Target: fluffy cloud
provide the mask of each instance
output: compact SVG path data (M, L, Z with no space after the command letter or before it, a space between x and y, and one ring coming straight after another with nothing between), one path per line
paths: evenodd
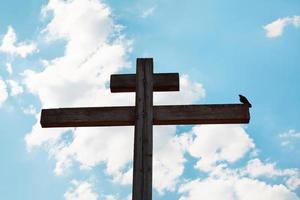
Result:
M154 5L153 7L151 7L143 11L141 16L142 18L146 18L152 15L153 15L154 12L156 8Z
M295 131L297 130L291 129L290 130L286 132L279 135L280 138L289 139L296 139L300 138L300 132Z
M285 184L290 190L295 190L300 186L299 171L298 169L279 169L277 168L275 163L264 163L260 160L258 158L254 158L256 159L249 160L245 169L242 173L247 174L254 178L261 177L270 177L268 178L284 177L286 181L285 180Z
M24 114L31 115L37 115L38 112L37 111L35 107L31 104L32 105L30 105L27 107L23 107L22 110Z
M268 199L277 200L299 200L296 194L288 190L285 186L281 185L269 185L263 182L254 179L246 178L241 178L233 176L225 178L214 178L210 177L202 180L195 180L187 183L181 186L179 192L183 194L179 200L196 200L200 199L221 200L225 199L238 200L264 200Z
M281 145L283 146L287 146L296 141L299 139L300 139L300 132L298 132L295 130L292 129L288 131L279 135L279 138L282 140Z
M200 99L205 97L205 90L202 84L192 81L191 81L187 75L184 75L180 76L180 92L160 92L154 93L154 105L168 105L173 104L171 105L186 104L190 104Z
M65 168L69 167L69 163L73 160L79 162L82 169L89 169L101 163L106 163L107 168L106 169L108 174L115 177L120 176L120 174L128 162L132 160L133 150L132 152L133 144L133 127L111 127L109 128L78 128L75 130L73 135L74 139L69 145L65 145L56 149L53 153L56 158L57 162L55 170L56 174L60 175L64 170Z
M300 187L300 181L299 174L298 172L298 176L293 176L289 177L287 181L286 180L286 184L288 187L289 188L292 190L295 190Z
M111 16L110 10L106 5L95 0L87 0L61 1L52 0L44 8L44 13L53 13L53 18L43 31L47 38L51 40L60 39L66 40L65 54L61 57L48 61L45 70L39 73L33 71L29 71L24 72L25 82L29 90L39 97L44 107L71 106L77 106L81 105L90 106L108 103L110 100L108 96L110 95L105 85L109 80L110 74L117 72L130 64L126 61L126 56L130 48L129 41L119 34L119 26L114 23Z
M232 169L227 167L225 164L220 164L214 168L211 172L209 172L207 178L191 180L184 183L180 186L179 191L181 195L180 200L212 199L213 200L229 199L234 200L249 200L253 199L258 200L270 199L281 200L299 200L298 196L287 187L281 184L272 184L256 179L252 177L248 177L241 168Z
M7 89L7 87L5 83L0 76L0 106L5 102L8 96Z
M28 90L39 97L43 107L82 106L92 106L104 104L109 105L112 96L106 86L111 73L114 73L128 65L126 56L130 48L129 43L123 36L119 34L119 28L114 23L111 16L110 10L106 5L95 0L79 0L69 1L51 0L43 9L43 13L52 13L53 17L43 32L48 39L65 39L67 43L64 55L55 59L47 61L45 67L45 71L37 72L28 70L23 73L24 77L24 82ZM53 133L62 133L71 129L40 129L39 120L30 133L26 137L26 141L29 148L41 145L53 140L59 140L59 134L50 134ZM93 129L86 129L88 137L95 132L98 132ZM83 132L78 128L74 133L76 143L80 143L77 138L77 132ZM122 95L113 101L119 104ZM97 137L104 138L99 133ZM83 143L87 138L82 138ZM89 160L87 165L92 165ZM75 145L70 149L75 149ZM125 97L122 102L126 101ZM91 135L90 139L94 138Z
M72 181L73 187L67 191L64 195L65 199L68 200L97 200L98 198L98 194L93 191L93 187L91 183L83 181L84 182L82 182L74 180Z
M12 64L10 63L6 63L6 68L7 72L11 75L13 72Z
M154 144L153 167L154 171L153 174L153 185L156 190L162 195L165 191L174 191L179 180L179 178L182 174L184 169L184 165L185 161L184 154L187 148L189 140L189 136L187 134L183 134L179 136L176 136L176 126L161 126L154 128Z
M300 23L300 16L292 16L294 17L290 17L280 18L264 26L263 27L263 28L266 32L266 36L270 38L273 38L281 36L285 27L289 25L293 25L295 27L299 27Z
M35 115L37 122L35 125L33 125L31 132L25 136L25 143L26 141L28 151L30 151L35 147L41 146L41 145L45 144L48 146L55 145L62 135L62 134L71 129L60 128L50 129L43 129L40 124L39 121L40 117L40 113L39 113Z
M289 169L281 170L276 168L276 164L274 163L264 163L260 160L258 158L254 158L256 159L249 160L246 168L246 172L253 177L265 176L269 177L282 176L290 176L298 174L296 169Z
M6 81L10 89L10 94L11 96L15 96L20 94L23 93L23 88L17 81L13 80L8 80Z
M116 200L116 197L112 195L107 195L103 198L106 200Z
M37 50L37 48L36 44L28 42L24 42L16 43L17 41L17 37L13 27L9 26L8 29L7 33L5 35L2 40L2 43L0 47L0 52L3 52L12 55L18 55L22 57L22 58L26 58L27 56L31 54Z
M245 131L240 125L203 125L199 126L195 126L192 130L192 134L195 136L189 147L189 151L191 155L195 157L200 159L197 163L195 167L203 171L209 172L214 169L214 168L218 162L225 161L231 163L236 161L244 156L250 149L254 148L254 144L252 140Z

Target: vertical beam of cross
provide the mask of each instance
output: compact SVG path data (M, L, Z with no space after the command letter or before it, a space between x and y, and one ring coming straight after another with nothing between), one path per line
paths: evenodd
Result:
M136 116L134 146L134 153L133 176L133 189L132 200L152 200L152 166L153 134L152 126L153 120L153 59L137 59L136 86Z

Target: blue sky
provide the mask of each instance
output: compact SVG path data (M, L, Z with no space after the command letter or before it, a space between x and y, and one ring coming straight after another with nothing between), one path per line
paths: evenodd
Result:
M208 0L181 2L165 0L161 1L71 0L30 1L1 0L0 5L0 172L0 199L28 200L41 199L54 199L79 200L90 199L119 200L130 198L133 132L132 128L116 128L40 129L39 124L39 115L41 108L54 107L128 105L133 104L134 96L123 94L110 94L108 87L109 74L135 72L135 58L140 57L154 57L155 72L180 72L181 90L178 94L159 94L155 96L155 104L227 103L238 103L238 93L247 96L253 106L251 110L251 121L249 125L183 126L154 127L154 199L179 199L183 200L206 199L218 200L223 199L245 200L249 199L299 199L300 173L300 127L299 122L300 94L299 78L300 70L300 4L298 0L284 1L253 1L243 2L235 0L225 1Z

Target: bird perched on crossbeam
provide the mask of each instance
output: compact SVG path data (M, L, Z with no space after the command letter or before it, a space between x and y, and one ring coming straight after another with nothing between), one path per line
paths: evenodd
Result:
M245 96L241 95L239 95L239 98L240 102L246 105L248 105L249 109L250 108L253 106L251 104Z

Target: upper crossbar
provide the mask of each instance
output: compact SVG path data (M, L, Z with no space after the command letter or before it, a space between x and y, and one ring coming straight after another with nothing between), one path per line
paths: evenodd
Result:
M179 91L179 74L177 73L157 73L153 75L153 91L159 92L168 91ZM113 74L112 76L111 74L110 84L110 88L112 93L121 92L135 92L136 90L136 75L134 74Z

